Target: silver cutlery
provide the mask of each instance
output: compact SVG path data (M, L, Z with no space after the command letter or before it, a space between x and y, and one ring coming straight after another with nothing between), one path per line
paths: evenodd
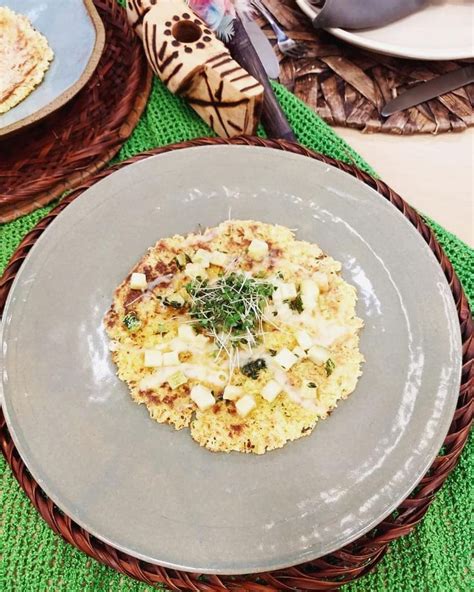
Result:
M278 79L280 71L280 65L274 50L270 42L265 34L256 22L245 15L241 15L242 24L247 33L252 44L260 59L268 77L271 79Z
M417 105L423 102L457 89L474 81L474 63L421 83L407 90L392 100L386 103L381 112L382 116L388 116L394 113Z
M283 54L289 57L297 59L303 57L308 49L304 43L295 41L288 36L279 25L264 5L258 0L251 0L252 5L256 8L267 21L275 33L278 47Z

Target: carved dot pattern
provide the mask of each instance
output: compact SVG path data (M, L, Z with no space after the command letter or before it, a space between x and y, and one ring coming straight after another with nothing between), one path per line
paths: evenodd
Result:
M200 27L201 33L206 34L197 42L193 42L183 43L176 39L171 42L171 45L175 47L183 46L185 52L189 54L193 52L193 48L188 44L191 43L196 49L204 49L206 44L212 41L211 34L213 33L207 28L203 28L204 23L199 19L195 18L192 22ZM165 24L166 28L163 33L165 36L169 36L173 35L171 28L174 22L166 21ZM183 13L180 18L177 14L172 17L172 21L179 22L181 19L186 20L190 20L191 16L187 13Z

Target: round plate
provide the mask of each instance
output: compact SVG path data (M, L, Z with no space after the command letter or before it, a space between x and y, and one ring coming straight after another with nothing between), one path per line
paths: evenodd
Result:
M59 216L40 238L19 271L7 301L2 332L4 407L9 429L23 459L41 487L61 509L97 537L130 554L155 563L192 571L234 574L272 570L315 558L352 541L384 518L405 498L428 468L444 440L455 406L460 377L461 345L455 305L442 271L424 240L397 209L364 184L328 165L289 153L255 147L211 146L169 152L126 166L91 187ZM343 276L359 289L358 315L365 320L360 347L367 360L356 391L308 436L262 456L212 453L196 445L186 429L179 432L150 420L146 409L131 402L126 385L117 379L101 321L116 287L148 247L161 237L220 222L228 217L259 220L294 227L298 238L316 242L343 264Z
M353 31L339 28L331 28L327 30L337 37L351 44L373 51L394 56L423 60L450 60L470 58L474 57L474 3L470 0L446 0L431 2L423 9L395 22L380 28ZM306 15L313 20L317 13L308 0L297 0L297 4Z
M41 83L23 100L4 114L0 115L0 138L25 127L42 119L62 106L80 91L92 75L100 59L105 43L105 32L104 27L92 0L42 0L39 4L38 0L6 0L3 4L20 14L27 16L35 28L46 37L54 53L54 57Z

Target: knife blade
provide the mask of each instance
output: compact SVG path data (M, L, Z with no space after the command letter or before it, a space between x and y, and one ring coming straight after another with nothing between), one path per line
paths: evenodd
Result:
M423 102L437 97L446 93L457 89L474 81L474 64L449 72L417 85L404 92L393 100L387 102L382 109L381 114L386 117L394 113L417 105Z
M241 18L244 27L264 67L268 77L271 79L278 79L280 71L280 65L272 46L268 39L256 22L245 16Z

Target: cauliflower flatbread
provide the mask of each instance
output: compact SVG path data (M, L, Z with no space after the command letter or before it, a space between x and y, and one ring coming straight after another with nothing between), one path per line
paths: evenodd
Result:
M0 7L0 114L5 113L29 95L42 80L53 58L53 52L49 46L46 38L33 28L27 17L17 14L6 7Z
M213 451L236 451L262 454L311 433L318 420L326 418L339 401L354 391L361 372L362 355L359 351L359 332L364 323L355 314L356 290L340 277L341 264L325 254L316 244L296 240L292 231L284 227L252 221L230 221L196 234L161 239L151 248L117 289L104 321L119 379L126 381L134 401L145 404L152 418L180 429L188 427L195 441Z

